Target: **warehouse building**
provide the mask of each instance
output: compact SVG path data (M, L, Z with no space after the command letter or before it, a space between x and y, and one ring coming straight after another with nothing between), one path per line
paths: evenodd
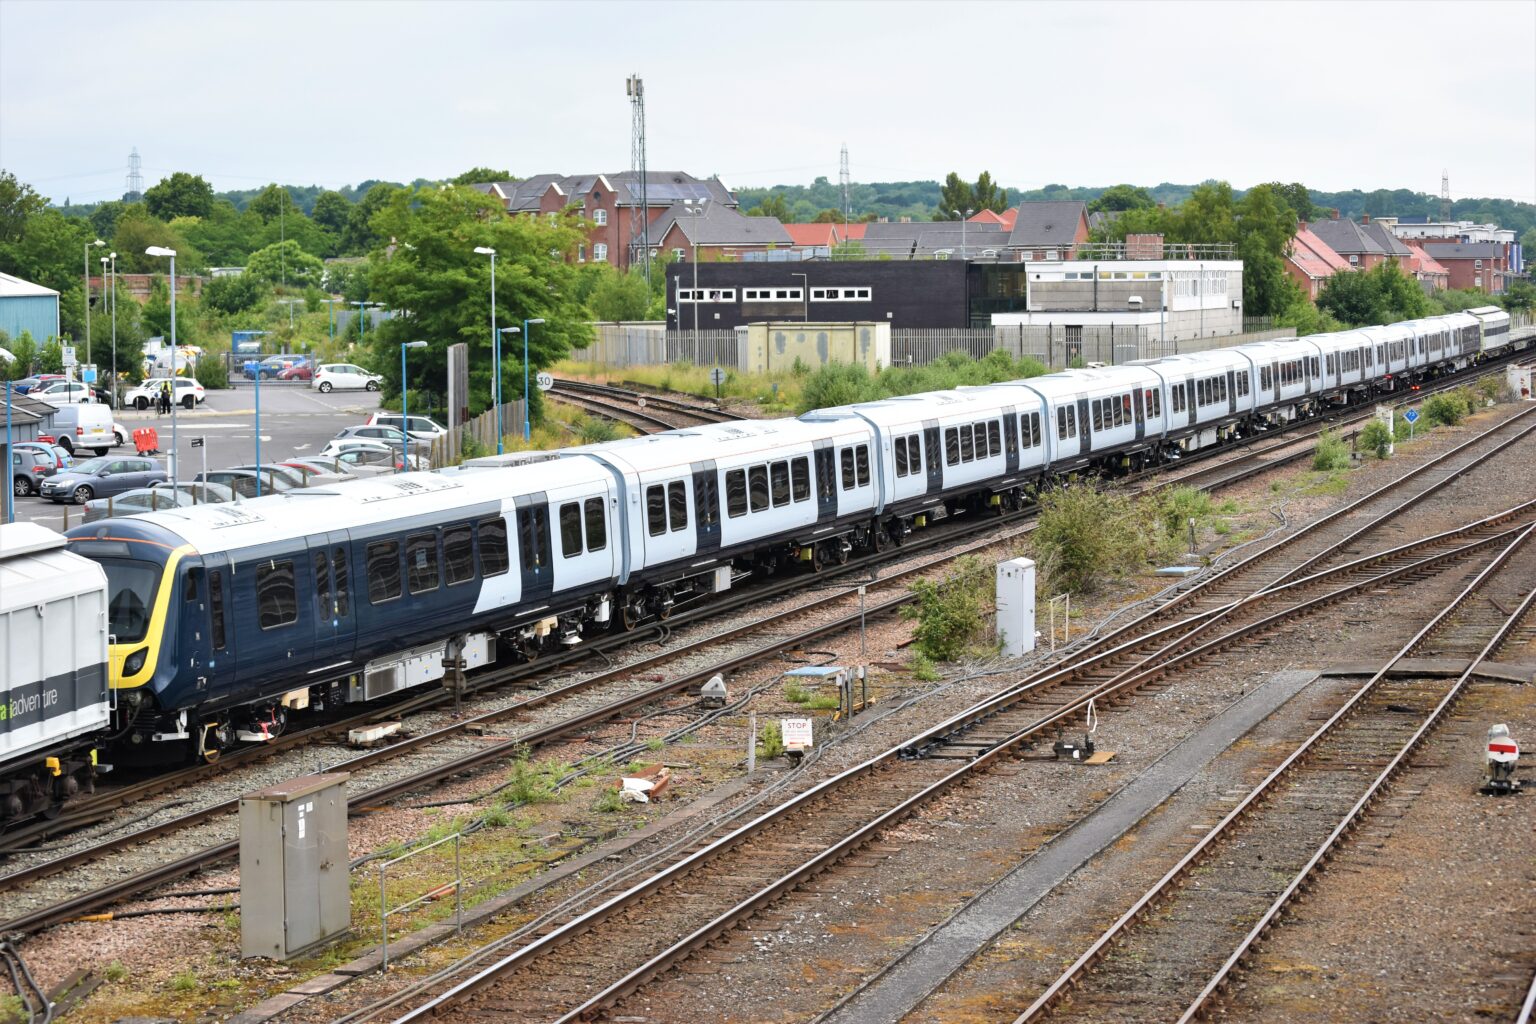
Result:
M27 331L39 346L60 335L59 306L59 292L0 272L0 328L9 338L18 338L23 331Z

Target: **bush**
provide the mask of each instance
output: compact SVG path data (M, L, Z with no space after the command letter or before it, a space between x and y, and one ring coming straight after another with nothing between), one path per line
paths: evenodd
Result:
M1373 420L1362 429L1359 436L1359 444L1361 448L1371 452L1379 459L1387 459L1394 438L1392 429L1379 420Z
M936 682L941 679L942 675L931 659L920 652L915 654L911 662L910 668L913 676L916 680L924 682Z
M767 761L784 754L784 746L780 724L776 721L768 721L760 728L758 739L758 755Z
M208 390L220 390L229 388L228 364L222 354L206 353L198 360L193 369L193 377Z
M1437 425L1454 426L1477 408L1478 401L1470 390L1463 387L1432 396L1424 403L1421 410L1427 427Z
M1190 519L1201 522L1211 517L1215 508L1208 492L1189 486L1180 486L1165 490L1158 496L1157 507L1164 529L1170 538L1177 540L1184 537Z
M1322 472L1345 469L1349 467L1351 461L1349 448L1341 438L1331 431L1324 431L1319 437L1316 445L1312 466L1314 470Z
M1120 575L1139 566L1156 548L1150 522L1127 496L1104 493L1088 482L1043 494L1040 500L1041 509L1033 539L1041 574L1047 589L1081 593L1093 590L1106 578Z
M854 403L879 397L868 371L863 365L830 363L815 371L806 378L801 397L800 411L804 412Z
M938 582L918 580L910 586L918 601L901 609L903 616L918 623L914 645L920 653L936 661L955 661L985 634L988 606L993 589L993 574L990 567L975 556L968 556L957 563L948 577Z

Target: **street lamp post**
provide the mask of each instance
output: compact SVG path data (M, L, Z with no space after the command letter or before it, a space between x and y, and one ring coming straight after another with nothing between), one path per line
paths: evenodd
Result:
M698 237L701 221L696 219L692 223L691 239L693 270L693 340L697 347L699 325L698 321L699 315L698 260ZM705 211L702 200L696 201L684 200L684 212L694 219L705 216Z
M335 326L334 309L335 303L347 301L343 299L326 299L322 301L328 305L329 319L329 338L330 344L334 347Z
M423 340L401 342L402 435L402 458L401 473L409 467L409 441L408 388L406 380L406 349L426 348L429 344Z
M502 426L502 399L501 376L502 365L501 346L501 336L508 333L515 334L522 334L522 328L516 325L500 329L496 341L495 349L493 354L495 363L494 372L494 403L496 412L497 446L498 454L503 453Z
M975 212L973 209L967 209L963 211L956 210L956 216L960 219L962 228L962 235L961 258L963 262L966 258L967 251L966 240L966 236L968 220Z
M14 489L12 447L12 415L11 411L12 391L11 381L6 380L5 412L6 432L5 458L5 486L3 498L5 505L4 521L8 524L14 522Z
M360 333L359 344L360 348L365 341L366 319L366 307L373 304L360 301L348 303L359 306Z
M175 264L176 250L159 246L152 246L145 249L146 255L158 257L169 257L171 352L171 380L172 446L169 457L173 489L179 489L179 458L177 422L177 408L181 404L175 393L175 384L177 380L177 361L178 351L176 341L176 281Z
M108 290L108 284L109 276L108 271L109 257L105 256L99 258L102 270L103 296L104 311L108 311L110 317L110 302ZM112 396L112 406L115 410L116 406L114 385ZM114 341L113 346L115 351L115 322L114 326ZM97 379L99 390L99 373ZM88 362L91 359L88 354Z
M493 378L493 403L496 408L497 436L497 454L502 454L504 450L501 427L500 351L499 340L500 336L496 324L495 273L497 252L493 247L479 246L473 250L475 254L490 255L490 316L493 359L495 363Z
M89 250L92 246L99 247L104 247L106 243L99 238L89 243L84 243L83 252L84 282L84 304L85 328L87 347L87 362L91 362L91 336L90 317Z
M526 443L531 441L531 403L529 389L529 356L528 343L531 324L545 324L544 318L524 319L522 335L524 353L523 357L524 369L524 388L523 392L524 412L524 439Z
M109 255L111 270L110 309L112 336L112 367L111 390L115 409L117 403L118 395L118 382L116 362L116 297L115 264L116 254L114 250Z

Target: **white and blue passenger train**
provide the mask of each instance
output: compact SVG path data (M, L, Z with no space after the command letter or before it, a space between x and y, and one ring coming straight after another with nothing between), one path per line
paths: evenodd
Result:
M794 419L716 424L544 454L488 458L458 469L361 480L332 490L299 490L236 504L201 506L102 521L69 531L69 550L101 563L109 580L110 680L118 692L115 732L150 750L170 740L210 759L231 744L269 739L298 708L371 699L440 679L448 643L461 644L467 667L580 642L597 631L666 618L676 601L725 591L745 572L767 572L794 561L815 569L855 551L900 544L911 531L958 512L1018 507L1031 489L1071 473L1123 470L1151 464L1470 364L1511 344L1508 315L1492 307L1422 321L1198 353L816 411Z

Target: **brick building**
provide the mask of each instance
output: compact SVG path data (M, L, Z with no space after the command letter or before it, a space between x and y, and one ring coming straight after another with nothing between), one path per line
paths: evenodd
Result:
M1306 222L1301 222L1284 260L1286 273L1305 291L1310 299L1315 302L1325 282L1336 273L1350 271L1351 264L1321 240L1308 226Z
M1422 248L1426 254L1448 271L1449 287L1453 289L1475 289L1490 294L1502 294L1506 287L1506 278L1510 270L1506 247L1496 242L1459 243L1445 242L1424 242Z

